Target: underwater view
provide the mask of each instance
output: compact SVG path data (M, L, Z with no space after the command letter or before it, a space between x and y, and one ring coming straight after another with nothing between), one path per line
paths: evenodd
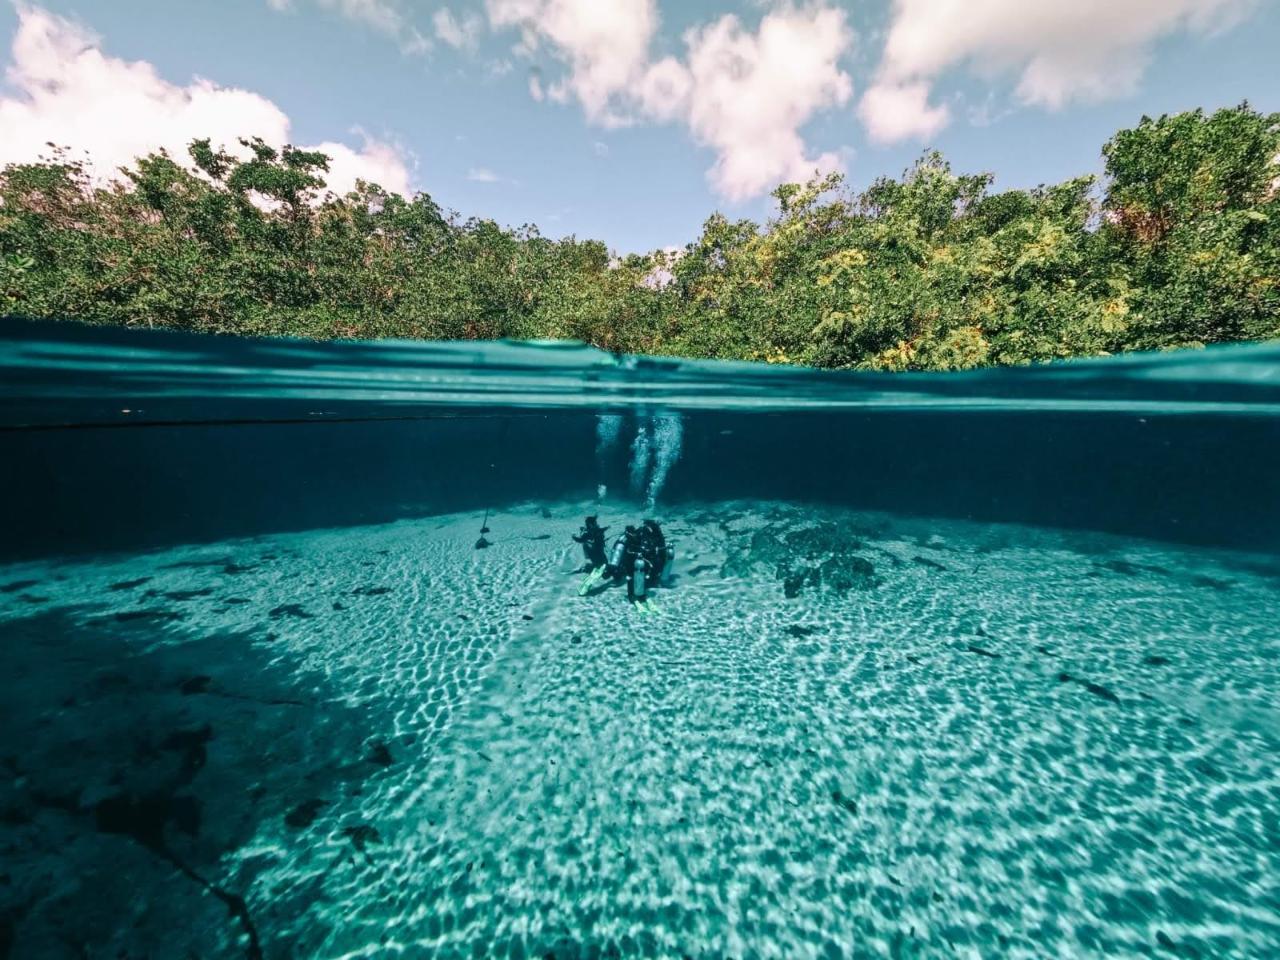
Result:
M227 338L5 321L0 339L0 957L357 958L1280 956L1280 346L1242 346L954 374L852 374L776 366L631 358L567 343L322 343Z

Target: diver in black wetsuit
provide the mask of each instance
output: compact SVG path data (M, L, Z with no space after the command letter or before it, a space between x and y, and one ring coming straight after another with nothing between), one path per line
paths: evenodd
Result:
M652 585L659 582L670 558L670 552L663 532L656 520L647 519L643 521L641 533L641 549L649 567L649 580Z
M642 612L654 612L656 608L648 597L649 589L662 581L663 575L670 569L674 550L667 542L659 524L654 520L645 520L641 526L627 525L623 533L616 538L603 565L595 566L579 589L579 595L586 595L595 584L605 577L618 583L626 582L628 600L634 602ZM585 540L587 530L584 526L582 538L575 536L574 540L583 544L587 551ZM595 558L588 553L588 561L593 562Z
M641 540L639 529L632 525L627 525L623 533L613 543L605 570L605 575L616 582L626 581L628 585L629 599L632 594L632 581L636 563L640 555Z
M608 528L599 526L597 516L587 516L579 533L571 538L582 546L586 563L580 572L589 572L606 565L608 561L605 550L605 534Z

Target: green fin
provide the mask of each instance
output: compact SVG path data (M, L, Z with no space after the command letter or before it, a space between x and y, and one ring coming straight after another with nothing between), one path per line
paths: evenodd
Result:
M580 596L585 595L596 582L603 578L604 572L604 567L598 567L588 574L580 586L578 592Z

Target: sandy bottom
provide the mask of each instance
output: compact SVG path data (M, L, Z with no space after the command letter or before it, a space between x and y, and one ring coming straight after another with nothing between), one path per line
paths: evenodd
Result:
M571 534L591 505L552 502L490 517L492 546L477 551L478 517L452 516L232 542L81 563L0 568L0 957L421 957L1280 956L1280 561L1105 537L750 503L687 505L663 515L678 551L677 576L648 613L630 607L619 588L580 598ZM619 530L630 508L607 503L601 519Z

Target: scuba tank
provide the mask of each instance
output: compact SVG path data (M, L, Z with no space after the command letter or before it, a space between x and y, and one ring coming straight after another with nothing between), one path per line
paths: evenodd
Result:
M673 543L668 542L663 553L663 560L660 575L660 581L664 586L669 584L672 574L674 563L675 552Z
M608 559L608 563L610 567L616 570L621 570L625 554L625 537L620 535L615 542Z
M646 595L647 583L647 577L648 563L642 558L637 558L632 575L632 590L634 599L638 601L644 599Z

